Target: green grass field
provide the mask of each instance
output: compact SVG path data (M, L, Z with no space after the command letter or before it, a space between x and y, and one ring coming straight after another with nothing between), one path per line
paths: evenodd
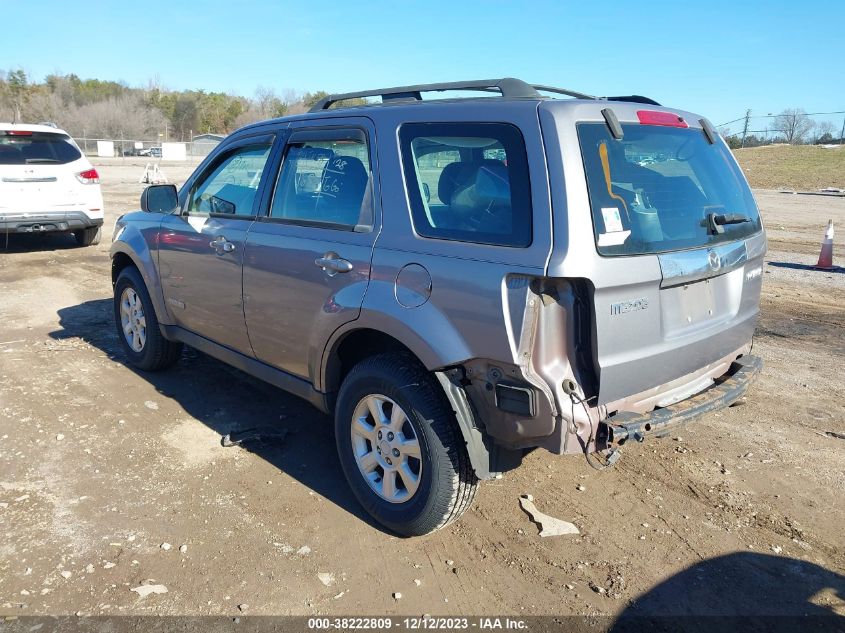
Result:
M830 149L814 146L773 145L735 150L735 156L753 188L778 189L782 188L803 191L813 191L827 187L845 188L845 147Z

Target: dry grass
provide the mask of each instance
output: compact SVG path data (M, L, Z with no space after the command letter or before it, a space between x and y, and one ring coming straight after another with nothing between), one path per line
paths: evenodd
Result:
M753 188L777 189L782 188L803 191L812 191L827 187L845 188L845 148L836 148L828 149L816 146L772 145L768 146L735 150L736 158Z

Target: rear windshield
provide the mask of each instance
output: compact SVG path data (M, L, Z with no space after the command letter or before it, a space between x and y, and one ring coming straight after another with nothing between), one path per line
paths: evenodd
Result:
M67 135L41 132L23 133L19 132L15 133L0 130L0 165L51 164L63 164L72 162L79 159L82 154Z
M700 247L743 238L761 230L759 214L749 187L726 146L720 142L710 144L702 130L633 124L623 125L624 137L620 140L614 139L605 123L582 123L577 126L590 197L597 248L601 255L629 255L654 253Z

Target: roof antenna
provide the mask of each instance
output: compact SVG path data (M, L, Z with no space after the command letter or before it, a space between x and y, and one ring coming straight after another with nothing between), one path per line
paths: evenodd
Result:
M601 109L601 112L612 135L617 140L622 140L624 133L618 119L613 111L609 108Z

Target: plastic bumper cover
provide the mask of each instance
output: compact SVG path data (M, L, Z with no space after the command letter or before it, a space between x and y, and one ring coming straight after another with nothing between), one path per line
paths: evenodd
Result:
M51 212L5 213L0 210L0 233L34 233L71 231L103 225L103 217L93 218L81 211Z

